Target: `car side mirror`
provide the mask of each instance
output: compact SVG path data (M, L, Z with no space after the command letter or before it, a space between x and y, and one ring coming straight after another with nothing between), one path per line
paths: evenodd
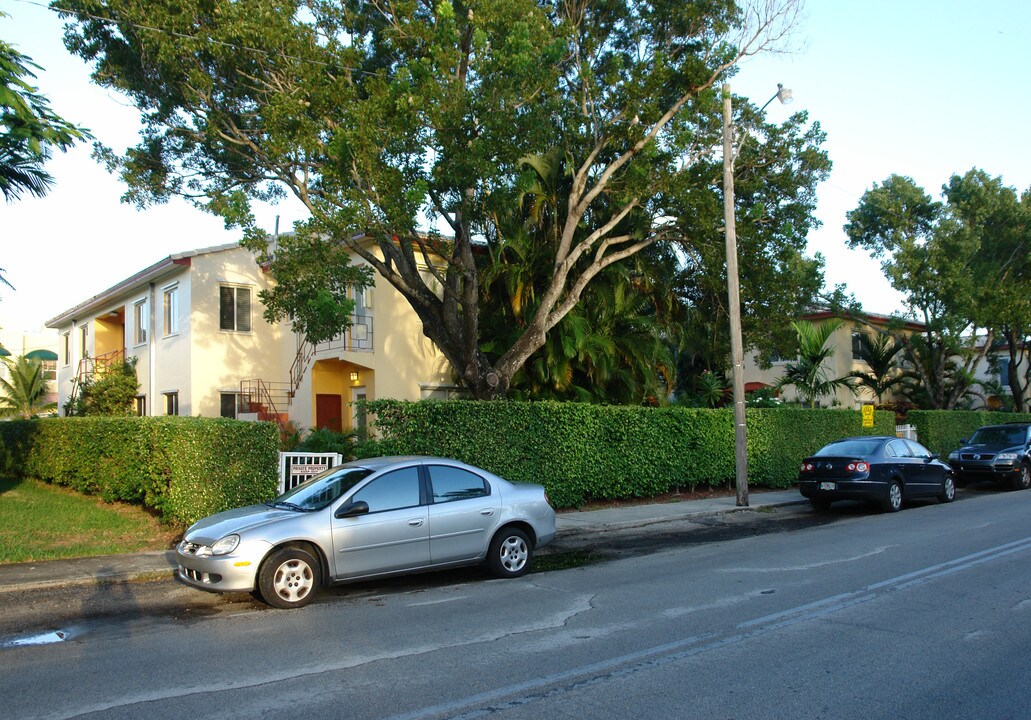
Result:
M932 453L929 457L929 461L938 460L940 456L938 453Z
M369 513L370 509L368 503L364 501L357 501L344 504L336 511L334 516L337 518L353 517L355 516Z
M968 441L966 438L961 438L959 442L960 442L960 445L966 445Z

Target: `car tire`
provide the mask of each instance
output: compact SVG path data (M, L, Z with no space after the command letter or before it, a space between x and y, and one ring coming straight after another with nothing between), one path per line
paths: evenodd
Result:
M1031 465L1026 462L1022 462L1020 466L1020 471L1017 477L1014 478L1012 482L1012 489L1019 490L1028 489L1031 485Z
M321 568L319 562L308 552L299 548L287 547L275 551L266 558L261 567L258 578L258 590L262 598L271 606L283 609L301 608L313 600L321 584Z
M487 565L490 572L497 577L504 578L514 578L523 575L529 571L533 553L532 545L526 533L516 528L504 528L495 535L491 542L487 558Z
M956 487L954 477L951 475L947 475L943 482L942 492L939 494L938 498L941 503L947 503L952 502L955 498Z
M810 502L814 510L821 513L826 512L830 509L831 503L832 501L824 499L819 499L811 498Z
M889 483L885 497L881 504L882 509L886 512L898 512L902 506L903 494L902 487L898 480L892 479Z

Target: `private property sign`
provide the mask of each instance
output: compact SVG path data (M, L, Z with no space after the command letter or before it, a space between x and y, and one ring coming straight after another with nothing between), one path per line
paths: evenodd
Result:
M342 454L335 453L284 452L280 453L278 493L282 494L320 473L343 462Z
M866 428L870 428L874 427L874 405L863 405L861 409L862 417L862 427Z

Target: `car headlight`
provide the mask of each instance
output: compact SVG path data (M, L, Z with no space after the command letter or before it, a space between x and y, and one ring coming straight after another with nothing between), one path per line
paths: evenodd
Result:
M1015 461L1018 457L1017 453L1013 452L1005 452L997 454L996 458L997 461Z
M959 451L953 451L949 453L948 458L950 461L953 460L959 460L960 456L960 455Z
M240 535L232 534L224 537L212 544L211 551L213 555L224 555L233 552L238 546L240 542Z

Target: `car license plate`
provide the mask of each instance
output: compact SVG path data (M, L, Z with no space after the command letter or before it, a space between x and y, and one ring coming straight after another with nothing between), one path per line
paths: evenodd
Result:
M821 482L819 486L819 490L835 490L835 482Z

